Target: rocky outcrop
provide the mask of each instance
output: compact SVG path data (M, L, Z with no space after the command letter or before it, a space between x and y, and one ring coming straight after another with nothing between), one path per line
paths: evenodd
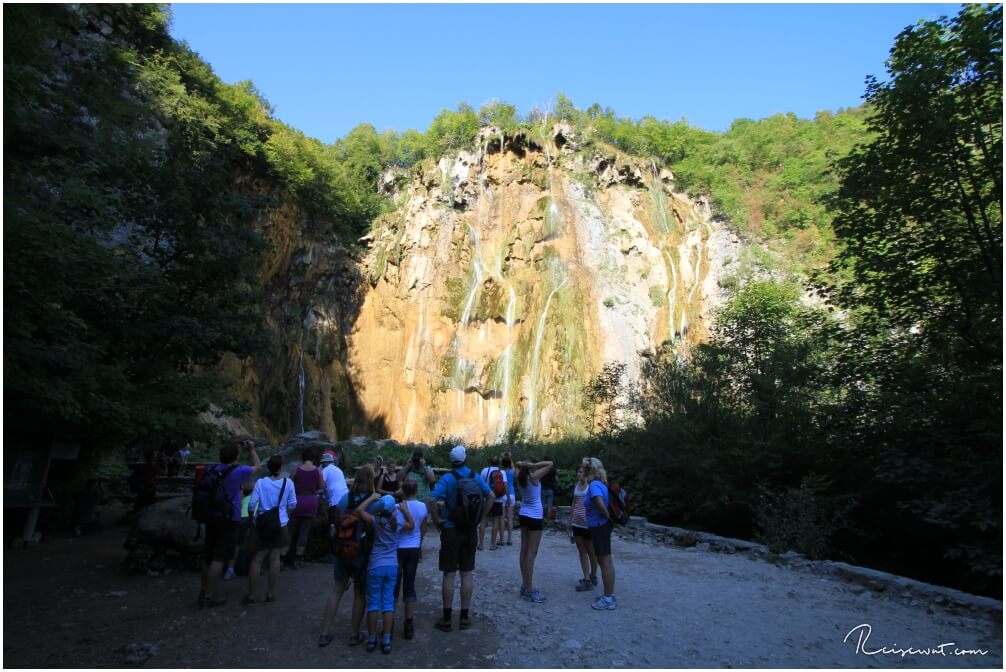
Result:
M369 287L349 341L349 359L362 378L355 391L365 415L380 418L392 437L429 442L447 434L486 444L517 437L556 437L584 430L580 415L581 388L607 361L624 361L630 381L639 375L639 353L669 341L677 345L705 338L710 308L722 299L718 279L724 272L724 251L733 241L711 217L707 206L674 191L674 174L612 151L582 147L568 127L555 127L551 134L507 137L497 129L482 129L479 148L420 165L392 196L401 206L375 223L364 265Z

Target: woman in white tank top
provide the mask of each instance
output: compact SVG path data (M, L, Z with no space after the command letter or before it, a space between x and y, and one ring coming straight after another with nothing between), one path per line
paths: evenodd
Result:
M521 534L520 547L520 565L522 577L521 597L532 602L542 602L546 599L533 585L534 564L540 543L543 527L543 512L540 479L546 475L553 466L552 461L524 461L517 463L518 470L516 476L517 485L520 489L521 497L521 505L519 517Z

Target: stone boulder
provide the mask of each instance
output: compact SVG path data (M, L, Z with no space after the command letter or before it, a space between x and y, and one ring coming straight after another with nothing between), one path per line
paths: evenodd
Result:
M142 510L137 517L129 539L155 547L173 549L184 552L201 549L203 542L194 540L197 530L197 523L192 519L190 510L191 496L187 494L157 502Z

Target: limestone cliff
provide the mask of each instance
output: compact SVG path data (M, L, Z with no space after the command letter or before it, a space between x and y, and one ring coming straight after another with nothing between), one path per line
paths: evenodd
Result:
M706 337L709 308L719 300L718 278L729 259L715 252L733 243L711 218L708 207L675 192L673 174L606 150L580 147L568 129L560 125L531 136L508 137L492 127L482 130L477 151L466 151L418 166L406 180L389 175L385 182L397 208L375 223L363 267L369 286L348 342L357 399L366 416L379 419L393 438L426 442L448 434L476 442L494 442L516 437L556 437L583 430L579 415L582 386L608 361L625 362L629 379L638 377L640 352L665 342L694 342Z

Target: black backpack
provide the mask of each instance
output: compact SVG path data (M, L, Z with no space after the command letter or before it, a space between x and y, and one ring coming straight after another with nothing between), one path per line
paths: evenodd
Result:
M224 482L227 477L238 465L234 464L223 470L215 469L209 469L198 483L194 486L191 510L193 519L204 524L233 520L233 500L224 487Z
M450 512L450 520L456 528L466 530L475 528L481 518L484 500L482 489L474 470L470 470L469 477L463 477L455 470L450 471L454 475L456 482L456 491L455 502Z

